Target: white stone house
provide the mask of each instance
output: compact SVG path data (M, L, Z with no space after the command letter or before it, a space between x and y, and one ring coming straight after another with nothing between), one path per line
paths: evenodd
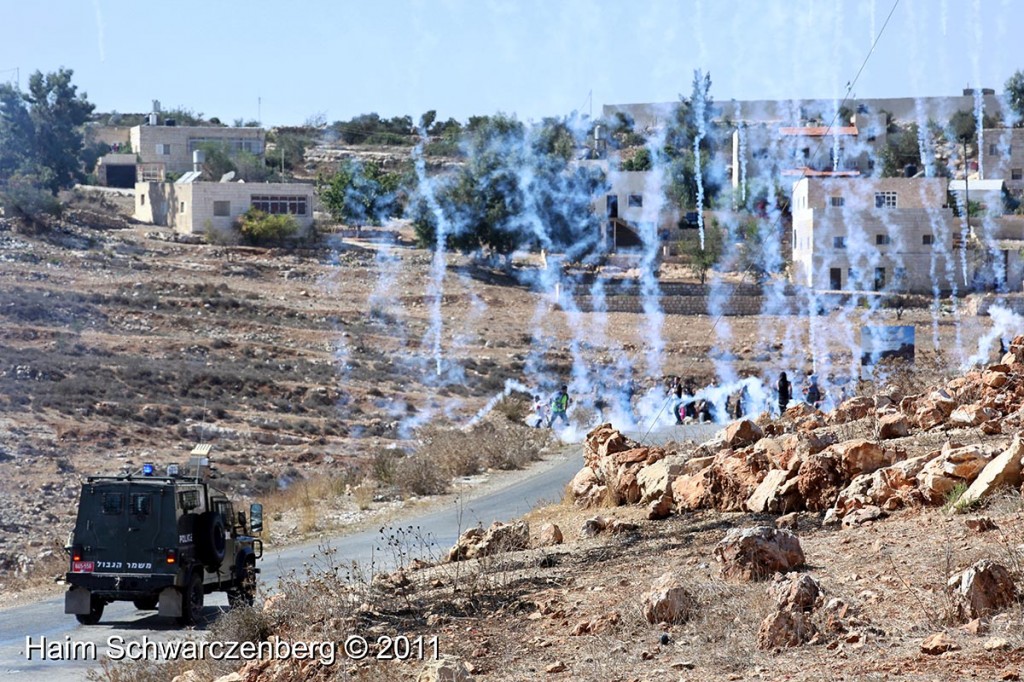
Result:
M207 233L217 230L228 230L239 217L251 208L256 208L270 214L287 214L293 216L302 228L307 228L313 224L315 193L313 184L288 183L199 182L172 183L156 182L140 182L135 185L135 218L140 221L170 227L183 234Z
M792 248L793 258L792 279L795 284L821 290L862 291L892 291L927 294L965 289L970 282L971 274L964 282L960 220L948 205L947 180L940 178L803 178L793 185L792 207L793 223Z

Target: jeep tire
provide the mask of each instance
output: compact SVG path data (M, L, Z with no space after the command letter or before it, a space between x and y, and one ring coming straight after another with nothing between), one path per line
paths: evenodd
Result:
M76 618L80 624L87 625L96 625L100 620L104 611L105 603L96 597L91 597L90 602L90 612L87 614L76 614Z
M157 609L158 603L158 596L148 596L134 599L133 602L134 606L139 610L153 610Z
M254 604L256 591L256 577L255 560L251 558L246 558L240 570L236 585L229 589L227 593L230 608L250 607Z
M194 625L201 619L202 615L204 594L203 591L202 572L197 570L191 573L189 580L182 592L181 616L179 618L179 622L183 625Z

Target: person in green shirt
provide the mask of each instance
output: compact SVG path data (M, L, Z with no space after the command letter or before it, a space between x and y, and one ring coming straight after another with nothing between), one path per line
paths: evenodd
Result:
M550 414L548 421L548 428L552 427L555 420L560 418L567 426L569 423L566 412L569 404L569 397L567 391L567 386L563 386L560 392L552 399Z

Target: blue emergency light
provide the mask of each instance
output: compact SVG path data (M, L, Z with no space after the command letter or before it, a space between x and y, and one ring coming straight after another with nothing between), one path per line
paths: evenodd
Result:
M153 464L149 463L145 463L142 468L142 472L144 476L151 476L154 474L155 468Z

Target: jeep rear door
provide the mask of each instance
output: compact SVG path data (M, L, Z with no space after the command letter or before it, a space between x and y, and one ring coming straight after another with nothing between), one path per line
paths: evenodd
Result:
M150 573L162 567L164 560L162 549L174 545L164 537L169 531L173 533L174 527L163 520L166 516L162 508L169 501L171 505L171 519L173 519L173 497L164 486L127 481L105 482L100 481L84 485L74 540L83 547L82 565L72 567L72 572L85 572L127 574Z

